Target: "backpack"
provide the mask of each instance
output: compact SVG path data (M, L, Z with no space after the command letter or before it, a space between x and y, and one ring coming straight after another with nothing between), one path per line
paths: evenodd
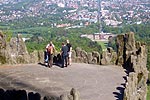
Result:
M47 48L48 52L48 53L53 54L53 50L54 50L53 46L48 46L48 50Z

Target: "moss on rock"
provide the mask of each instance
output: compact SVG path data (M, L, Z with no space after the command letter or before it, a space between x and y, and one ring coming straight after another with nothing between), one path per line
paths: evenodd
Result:
M1 51L0 53L0 64L4 64L8 61L6 61L6 57L2 55Z

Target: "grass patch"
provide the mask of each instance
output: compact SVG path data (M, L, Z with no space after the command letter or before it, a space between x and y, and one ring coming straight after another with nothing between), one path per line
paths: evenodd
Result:
M147 96L147 100L150 100L150 85L149 83L147 87L148 89Z
M100 45L101 45L102 49L102 50L106 50L107 46L107 42L99 41L96 42Z

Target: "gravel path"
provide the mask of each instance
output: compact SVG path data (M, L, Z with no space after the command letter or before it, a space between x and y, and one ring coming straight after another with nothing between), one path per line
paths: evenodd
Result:
M112 66L103 66L97 65L83 64L73 63L72 65L66 68L61 68L57 66L54 65L52 68L48 68L44 66L37 64L18 65L16 66L0 66L0 88L7 89L23 89L28 91L29 92L33 91L36 92L40 93L42 96L47 95L59 96L62 94L69 93L72 87L73 88L77 89L79 91L81 100L122 100L123 89L124 89L123 85L125 82L124 78L125 74L124 70L120 67L111 65Z

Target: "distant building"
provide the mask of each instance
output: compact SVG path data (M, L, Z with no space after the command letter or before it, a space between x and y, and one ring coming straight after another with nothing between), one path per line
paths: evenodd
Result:
M86 34L79 36L81 37L85 37L91 39L93 41L108 41L109 39L109 37L115 37L117 35L110 33L104 33L98 34L100 33L96 33L92 34L89 34L91 35Z
M102 32L101 34L97 33L94 33L93 36L93 40L105 41L109 41L108 40L110 36L112 37L117 36L111 33L104 33Z
M56 26L57 28L62 27L67 27L71 25L70 23L68 24L60 24Z

